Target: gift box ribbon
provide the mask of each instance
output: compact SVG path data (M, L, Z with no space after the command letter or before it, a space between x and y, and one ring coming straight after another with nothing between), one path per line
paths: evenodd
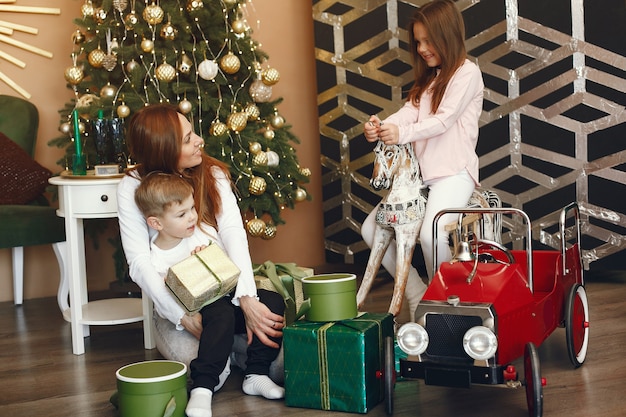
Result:
M287 326L305 314L310 307L308 300L302 302L297 312L296 293L294 280L302 280L307 274L299 269L295 263L274 263L268 260L259 265L253 265L254 274L267 277L271 282L277 293L281 295L285 303L285 321ZM280 275L285 275L289 277L288 279L281 279Z
M331 403L330 382L328 366L327 331L336 324L342 325L357 331L360 331L359 327L351 326L351 322L365 322L376 323L378 330L378 340L383 341L383 333L382 320L369 319L357 317L353 319L339 322L330 322L323 325L316 330L317 335L318 361L319 367L320 405L322 410L331 410ZM379 349L380 365L384 364L383 350ZM361 312L361 315L366 314Z
M202 265L213 275L219 286L218 289L218 293L222 294L223 281L211 268L205 261L202 257L197 254L199 253L195 253L194 255L197 260L199 260Z
M321 409L326 410L330 410L331 406L330 399L329 374L328 370L327 347L327 330L335 324L334 322L330 322L321 326L317 331L318 336L317 340L318 348L319 378Z

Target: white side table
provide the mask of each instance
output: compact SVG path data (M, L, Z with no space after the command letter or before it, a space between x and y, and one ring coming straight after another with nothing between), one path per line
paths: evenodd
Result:
M78 177L51 177L48 182L58 186L59 202L58 216L65 218L67 250L67 282L61 277L59 295L66 286L69 290L69 307L63 311L64 318L71 323L72 343L73 354L79 355L85 353L84 338L89 336L89 325L109 325L124 324L143 321L145 349L151 349L156 347L152 330L152 304L143 294L141 300L134 298L115 298L89 302L88 297L85 258L83 219L94 218L117 218L117 206L116 191L120 178L100 178L93 176Z

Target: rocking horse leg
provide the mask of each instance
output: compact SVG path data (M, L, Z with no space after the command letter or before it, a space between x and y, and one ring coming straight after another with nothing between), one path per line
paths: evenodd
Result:
M408 304L409 316L410 321L415 322L415 312L428 287L424 282L417 271L417 269L411 266L409 270L405 291L405 300Z
M398 315L401 309L406 287L413 254L415 246L415 240L405 237L396 236L397 246L397 256L395 278L395 283L392 297L388 313L394 314L394 317Z
M365 273L357 294L357 308L360 309L363 305L366 298L371 288L374 279L380 267L384 255L393 237L393 231L382 228L377 226L374 235L374 240L372 246Z

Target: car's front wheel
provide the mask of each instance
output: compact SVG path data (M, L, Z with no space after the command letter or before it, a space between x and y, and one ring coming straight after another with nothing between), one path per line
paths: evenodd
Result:
M532 342L528 342L525 347L524 354L524 369L525 387L529 417L541 417L543 412L543 383L540 372L540 365L538 353L536 347Z

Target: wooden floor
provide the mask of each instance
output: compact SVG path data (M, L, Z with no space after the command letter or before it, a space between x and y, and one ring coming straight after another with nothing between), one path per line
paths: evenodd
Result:
M116 326L92 326L84 355L76 356L71 353L70 326L63 320L54 298L26 300L23 306L16 307L10 302L0 303L0 416L14 417L27 416L85 416L114 417L119 414L108 401L116 386L115 372L119 367L132 362L161 358L156 350L144 351L141 326L135 324ZM574 370L568 361L564 329L558 329L539 349L542 375L548 380L544 390L544 416L563 416L623 416L626 412L626 396L624 388L626 379L626 273L587 274L587 289L590 306L591 322L590 346L586 362L581 368ZM396 384L394 392L395 416L501 416L514 417L527 415L524 390L485 387L458 389L426 386L420 381L401 381ZM271 401L244 395L241 391L241 373L235 370L222 390L214 396L213 416L296 416L300 417L347 416L352 414L286 407L282 401ZM389 280L379 279L368 300L367 312L385 312L393 284ZM380 404L370 412L369 416L386 416L384 405ZM399 320L407 320L405 310Z

